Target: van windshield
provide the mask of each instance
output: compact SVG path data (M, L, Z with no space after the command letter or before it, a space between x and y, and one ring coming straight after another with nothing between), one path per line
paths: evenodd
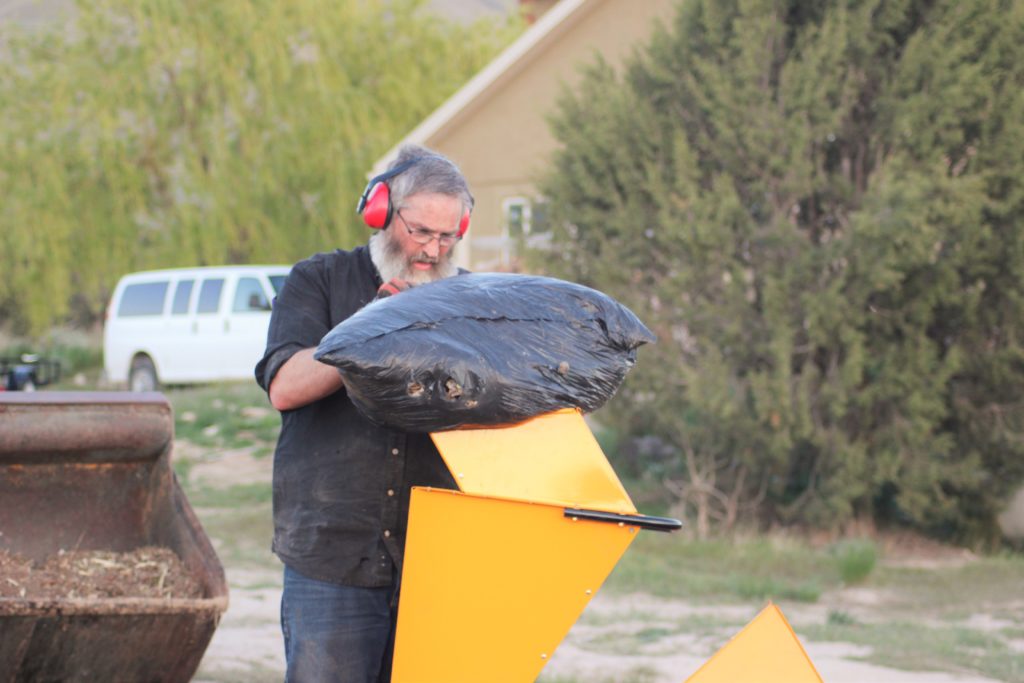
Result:
M269 279L274 289L275 294L279 294L287 275L270 275Z

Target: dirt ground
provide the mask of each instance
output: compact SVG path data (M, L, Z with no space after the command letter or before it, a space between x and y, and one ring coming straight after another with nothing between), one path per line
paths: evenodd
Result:
M280 589L242 590L232 587L231 606L208 649L195 683L218 683L235 680L283 680L284 660L277 616ZM682 683L707 660L708 643L702 638L684 637L669 645L661 640L652 651L640 651L632 655L602 654L582 645L594 639L601 627L578 624L569 634L543 672L543 678L574 678L580 681L612 681L628 683L643 670L643 680L649 683ZM805 649L826 683L994 683L992 678L931 672L908 672L876 666L855 660L866 654L863 648L843 643L805 642ZM648 595L610 596L598 594L588 608L588 612L616 621L618 629L629 622L639 606L646 610L655 608L671 621L699 611L684 602L659 600L654 605ZM228 574L230 583L250 581L254 578ZM722 609L737 610L737 608L700 608L721 614ZM636 628L650 628L651 623L635 624ZM743 615L752 617L748 610L742 608Z
M643 679L652 683L681 683L701 666L738 628L701 635L684 634L639 647L633 654L602 654L583 644L599 641L602 629L613 623L618 632L632 628L637 631L657 628L659 623L672 624L688 617L730 617L741 623L753 618L759 609L737 606L694 606L682 601L660 599L645 595L614 596L599 594L586 609L590 620L602 625L589 627L584 618L572 629L545 669L545 677L574 677L581 681L631 681L631 672L642 671L650 677ZM811 642L801 638L802 645L825 682L830 683L992 683L992 679L974 676L958 676L935 672L907 672L855 661L867 654L864 648L845 643ZM826 607L781 605L788 620L798 627L801 622L824 619ZM636 622L636 614L646 615L642 622Z
M210 644L195 683L219 683L236 680L283 680L284 660L278 618L279 588L240 589L236 586L270 578L228 572L231 585L231 606ZM705 662L714 648L725 642L721 637L713 644L706 638L683 636L670 643L661 640L652 647L629 655L597 653L586 644L600 637L600 631L608 626L589 626L580 622L568 635L544 670L542 679L571 677L579 681L612 681L628 683L642 670L644 682L653 683L682 683ZM850 644L804 642L803 646L826 683L995 683L993 678L933 672L907 672L855 661L866 654L865 649ZM652 627L651 622L633 623L637 610L659 613L670 623L684 616L712 613L720 617L724 610L744 619L755 616L749 609L733 607L695 607L684 602L658 599L643 595L613 596L598 594L588 608L588 614L601 616L600 623L614 623L616 630L631 626L638 630ZM783 607L789 618L793 620L794 611Z
M690 618L713 617L741 625L754 617L759 609L742 606L701 606L639 594L623 596L599 593L547 665L539 681L569 679L591 683L682 683L742 626L696 634L679 634L645 643L641 638L630 645L628 654L598 645L625 632L639 632ZM280 571L269 562L266 569L225 568L230 588L230 605L202 661L195 683L258 683L282 680L284 668L283 648L279 626ZM826 683L994 683L993 679L967 674L901 671L856 661L867 654L865 648L846 643L802 641L805 649ZM244 483L270 480L270 458L254 458L242 449L220 458L205 458L190 470L190 481ZM801 624L823 623L832 601L868 606L879 597L864 589L847 589L850 593L813 604L779 605L799 633ZM914 562L913 555L899 561Z

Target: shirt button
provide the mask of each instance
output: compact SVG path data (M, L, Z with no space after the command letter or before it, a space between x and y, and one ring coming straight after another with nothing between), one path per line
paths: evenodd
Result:
M383 534L386 538L389 537L390 537L390 532L389 530L385 530L383 533Z
M398 448L393 448L391 452L392 452L393 455L399 455L399 451L400 452Z
M387 492L387 494L389 497L394 496L395 493L393 489L389 489Z

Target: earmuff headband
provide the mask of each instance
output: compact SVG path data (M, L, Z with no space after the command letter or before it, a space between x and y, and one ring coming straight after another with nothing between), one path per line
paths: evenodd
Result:
M390 197L390 189L386 181L400 174L420 161L428 157L424 156L412 159L370 179L358 202L356 211L363 216L364 222L370 227L376 229L383 229L390 224L394 209ZM458 236L462 237L468 229L470 220L470 211L466 208L459 222Z
M420 161L423 157L417 157L394 168L386 171L370 179L359 199L357 206L356 212L362 214L365 208L372 190L377 184L400 174Z

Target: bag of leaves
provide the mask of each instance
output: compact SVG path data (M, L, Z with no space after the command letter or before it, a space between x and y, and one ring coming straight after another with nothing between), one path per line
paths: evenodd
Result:
M330 331L322 340L313 357L339 368L352 401L365 416L377 424L413 432L441 431L464 426L483 426L512 423L561 408L577 407L588 413L598 408L612 396L635 361L637 347L656 338L630 310L604 294L585 286L547 277L491 273L461 275L426 284L371 303Z

